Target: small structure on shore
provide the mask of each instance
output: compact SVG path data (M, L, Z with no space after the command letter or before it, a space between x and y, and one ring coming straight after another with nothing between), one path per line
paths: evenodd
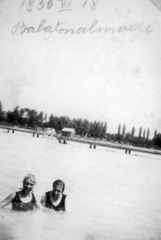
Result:
M56 131L54 128L46 128L45 130L44 128L44 133L43 138L47 138L51 137L51 139L54 139L52 138L57 136Z
M67 137L73 137L71 138L75 137L75 129L73 128L63 128L62 131L62 136Z

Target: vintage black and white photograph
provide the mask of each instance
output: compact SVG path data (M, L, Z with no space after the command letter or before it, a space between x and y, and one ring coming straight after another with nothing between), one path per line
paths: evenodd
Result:
M0 0L0 181L0 240L151 240L161 240L161 85L161 0Z

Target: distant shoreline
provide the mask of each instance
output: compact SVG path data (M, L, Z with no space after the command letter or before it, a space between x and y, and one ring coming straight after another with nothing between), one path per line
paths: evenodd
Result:
M59 137L66 140L67 141L82 143L86 144L90 144L98 146L114 148L122 150L125 150L146 153L150 154L161 155L161 150L148 149L140 147L136 147L128 144L129 145L115 143L111 143L98 141L81 139L71 138L65 138Z
M111 143L104 141L99 141L87 139L68 138L63 137L59 136L61 137L57 137L58 142L59 140L60 139L68 141L82 143L87 144L91 145L90 144L98 146L114 148L122 150L129 150L137 152L147 153L150 154L161 155L161 150L148 149L146 148L134 146L127 144L128 145L116 143ZM21 132L34 134L43 135L43 133L38 131L26 129L21 128L21 129L13 127L8 126L8 127L0 125L0 129L12 130Z

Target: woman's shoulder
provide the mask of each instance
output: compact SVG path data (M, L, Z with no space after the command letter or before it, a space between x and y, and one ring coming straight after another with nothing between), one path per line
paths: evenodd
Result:
M48 191L44 193L44 197L49 198L51 195L52 191Z
M37 202L37 198L34 192L31 193L32 197L32 201L34 202Z
M51 194L52 191L48 191L43 194Z
M15 192L10 195L12 199L12 201L19 201L20 199L20 191L16 191L18 192Z
M18 192L15 192L11 194L8 196L12 199L14 199L18 194Z
M14 201L14 199L16 195L16 193L14 193L10 194L10 195L5 198L7 199L5 199L1 202L0 203L0 207L4 207L8 205L13 201Z

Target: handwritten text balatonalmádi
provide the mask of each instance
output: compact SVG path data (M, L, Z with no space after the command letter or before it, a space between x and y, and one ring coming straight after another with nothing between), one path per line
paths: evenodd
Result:
M43 19L37 27L33 26L27 26L24 21L20 21L12 28L11 33L13 35L18 34L18 33L22 35L26 33L37 33L42 32L47 33L68 34L77 35L81 34L108 33L122 33L127 32L131 33L137 31L141 33L144 32L150 33L150 32L154 31L151 26L152 25L146 26L145 26L144 22L134 24L124 25L117 27L111 26L113 27L99 27L98 20L96 20L88 27L81 27L83 26L76 28L72 27L70 28L66 27L67 22L62 22L58 21L55 25L56 26L48 25L47 24L45 19Z

